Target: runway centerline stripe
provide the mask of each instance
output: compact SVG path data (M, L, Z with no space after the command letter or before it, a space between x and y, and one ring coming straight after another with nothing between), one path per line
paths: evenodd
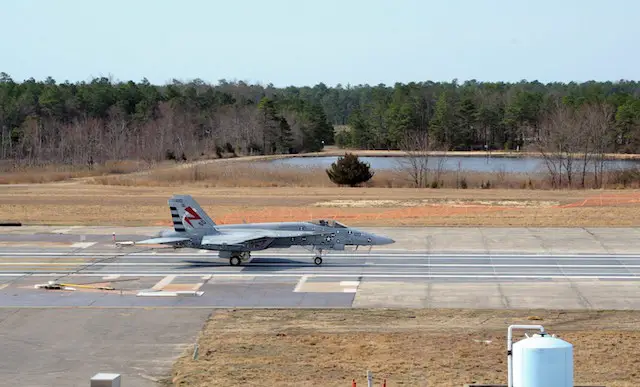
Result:
M459 257L451 257L439 255L425 256L416 257L412 256L381 256L377 257L367 256L334 256L328 255L324 257L328 260L366 260L370 261L391 260L421 261L430 260L450 260L454 262L461 259L471 259L499 261L524 261L533 263L537 260L551 259L561 261L600 261L604 260L631 261L640 261L640 256L632 257L608 255L588 257L546 256L539 256L535 258L525 258L515 255L498 257L486 255ZM138 259L161 260L194 259L200 259L225 260L215 256L207 257L200 253L187 255L151 254L144 255L90 254L82 253L84 254L36 253L28 253L4 254L0 253L0 260L10 260L31 258L32 259L77 259L92 260L98 257L113 257L113 260L127 260ZM252 258L271 259L279 259L296 258L300 260L309 260L313 257L306 255L284 255L272 254L274 255L262 256L252 255Z
M257 273L235 273L213 274L205 272L192 273L179 274L180 277L197 277L207 275L212 275L212 280L218 277L226 278L239 277L270 277L274 278L281 277L291 277L295 278L300 277L306 274L311 278L343 278L347 277L378 278L437 278L460 279L464 278L487 279L561 279L565 280L572 279L601 279L605 280L620 279L638 280L637 276L618 276L584 275L569 276L549 274L551 275L535 275L501 274L497 275L489 274L414 274L390 274L386 273L382 274L342 273L267 273L263 274ZM174 274L169 272L157 273L142 272L108 273L105 272L101 273L71 273L67 276L74 277L101 277L107 275L118 275L122 277L163 277ZM31 273L30 276L35 277L49 277L65 273L51 272L53 273ZM22 276L26 273L0 273L0 277Z
M629 265L615 264L489 264L491 263L481 264L447 263L413 264L394 263L384 264L367 262L362 264L361 268L372 267L370 266L391 267L458 267L462 268L471 267L480 267L487 268L496 267L525 268L615 268L625 269L626 268L640 268L640 264ZM91 266L182 266L189 263L178 262L97 262ZM52 262L21 262L0 262L0 266L79 266L90 262L76 262L72 261ZM252 262L251 264L243 267L301 267L296 263L268 263ZM341 267L338 263L337 266L324 266L327 267Z

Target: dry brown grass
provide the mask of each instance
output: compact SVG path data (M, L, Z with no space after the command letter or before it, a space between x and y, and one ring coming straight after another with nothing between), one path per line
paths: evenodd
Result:
M242 163L233 165L213 164L201 165L180 169L170 169L159 171L155 171L143 176L113 176L94 178L93 182L97 184L131 186L178 186L186 183L203 187L335 187L328 177L324 168L300 168L292 166L280 166L276 169ZM458 174L453 171L442 172L438 181L438 188L458 188L465 184L467 188L481 188L489 182L491 188L547 189L551 187L543 175L526 174L482 173L464 173ZM377 170L372 179L361 185L365 187L410 188L414 186L407 171Z
M207 386L214 385L237 386L349 386L353 378L361 385L366 385L365 371L372 370L377 387L385 377L389 386L461 386L465 383L506 383L507 374L506 347L507 326L511 324L542 324L548 332L555 334L574 345L575 384L604 385L609 387L632 386L640 377L640 352L636 350L640 332L637 322L640 312L550 311L464 310L377 310L346 309L342 310L238 310L216 311L199 338L199 358L193 361L190 352L176 362L173 373L174 386ZM522 331L516 331L516 341L522 337ZM543 320L530 320L534 316Z
M185 185L203 187L335 187L322 167L268 166L265 162L285 157L306 157L344 154L343 150L329 150L324 152L294 155L247 156L238 158L214 159L205 158L184 162L167 161L152 163L141 161L118 161L92 166L54 165L32 166L16 166L7 162L0 162L0 184L29 184L57 182L80 178L91 184L139 187L173 187ZM436 176L432 170L427 178L431 188L492 189L523 189L546 190L553 188L546 173L507 173L503 171L490 172L444 171ZM414 188L409 168L399 165L393 170L374 170L375 174L371 180L363 184L364 187ZM640 171L610 171L604 175L604 188L640 188ZM399 151L356 151L359 155L392 156L404 155ZM512 152L502 152L496 157L518 157L531 154ZM454 152L453 156L478 156L484 152ZM585 183L587 187L594 186L592 174L588 174ZM580 188L579 175L575 176L574 188ZM615 158L629 158L629 155L610 155Z
M341 219L352 225L367 226L510 226L544 227L553 226L581 227L634 226L640 225L640 191L634 190L571 191L491 190L352 188L303 188L297 187L211 188L186 186L180 187L141 187L109 186L86 184L80 181L66 184L40 184L20 186L0 186L0 221L20 221L27 224L166 226L171 225L166 201L171 195L180 193L191 194L216 221L223 223L270 221L301 220L324 217ZM337 201L349 201L352 205L346 207Z
M127 176L112 176L93 179L96 184L131 186L180 186L186 184L204 187L328 187L333 186L323 169L319 168L301 171L295 167L263 168L243 162L231 165L226 163L198 165L186 168L154 171L146 175L133 177ZM377 182L382 179L378 176Z
M324 167L307 167L285 166L271 167L264 163L269 157L261 158L244 159L212 160L204 164L184 164L179 167L156 169L144 174L95 177L90 182L103 185L138 186L143 187L164 186L168 187L185 185L204 187L335 187L328 177ZM507 173L503 171L489 172L443 171L438 176L438 180L434 181L436 175L431 171L428 180L431 188L452 188L471 189L475 188L494 189L540 189L547 190L553 188L546 173ZM377 170L371 180L363 184L363 187L408 188L415 188L409 168L399 166L394 170ZM605 174L605 188L640 188L640 173L628 171L624 173L611 171ZM584 184L588 187L593 186L593 174L588 174ZM579 179L575 177L574 187L580 185Z
M6 185L15 184L28 184L47 183L64 181L76 178L80 178L104 175L110 175L127 174L149 169L154 165L143 161L111 161L103 164L91 166L87 165L43 165L35 166L17 165L6 163L0 164L0 184Z

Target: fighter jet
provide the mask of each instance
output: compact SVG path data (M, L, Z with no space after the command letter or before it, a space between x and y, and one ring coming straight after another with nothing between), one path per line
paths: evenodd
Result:
M217 225L190 195L174 195L168 201L174 229L163 230L154 238L135 242L136 245L153 244L169 245L175 248L191 248L217 251L220 258L229 259L230 266L237 266L249 260L251 252L273 248L288 248L294 246L310 247L315 256L314 262L317 266L322 264L322 254L324 250L345 250L345 246L374 246L395 243L393 239L348 227L337 221L331 220L321 220L302 222L247 223L239 224Z

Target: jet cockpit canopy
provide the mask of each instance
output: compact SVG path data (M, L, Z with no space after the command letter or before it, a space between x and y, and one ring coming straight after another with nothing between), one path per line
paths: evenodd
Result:
M311 221L311 223L317 225L325 227L338 228L346 228L346 226L339 222L334 220L318 219L319 220L315 220Z

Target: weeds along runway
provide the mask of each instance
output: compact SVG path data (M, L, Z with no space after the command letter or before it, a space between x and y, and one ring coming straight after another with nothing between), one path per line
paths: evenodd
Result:
M218 258L216 252L166 248L149 250L139 247L115 247L109 235L80 236L76 235L25 234L6 235L0 238L0 306L83 306L106 307L142 306L192 307L458 307L489 308L531 308L532 302L542 308L640 309L640 254L631 252L555 253L537 251L500 253L471 251L441 252L395 248L326 253L322 266L315 266L312 253L298 248L255 252L251 261L240 267L230 267L227 260ZM63 284L68 290L35 288L49 281Z

